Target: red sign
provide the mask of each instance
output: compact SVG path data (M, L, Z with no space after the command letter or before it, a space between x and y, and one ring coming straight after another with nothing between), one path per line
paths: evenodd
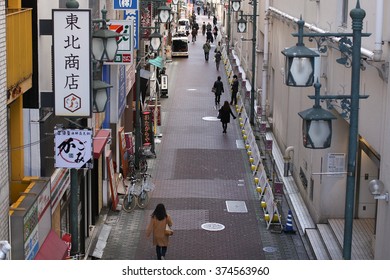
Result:
M150 111L146 111L142 113L142 120L141 118L142 126L142 141L143 145L148 144L152 144L153 138L152 116L152 115Z

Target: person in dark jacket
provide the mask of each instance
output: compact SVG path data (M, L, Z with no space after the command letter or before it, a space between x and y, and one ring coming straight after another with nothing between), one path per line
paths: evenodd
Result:
M232 119L236 119L236 117L233 113L231 109L228 101L225 101L223 105L219 110L219 115L221 123L222 123L223 133L226 133L227 125L230 121L230 115L234 118Z
M231 88L231 98L230 105L236 105L237 103L237 96L239 84L237 75L233 75L233 80Z
M215 88L215 102L216 108L220 103L220 97L223 92L224 92L224 88L223 83L221 80L221 76L218 76L217 79L218 80L214 82L213 88Z
M212 43L214 42L214 37L213 39L212 31L211 30L207 30L206 36L206 40Z

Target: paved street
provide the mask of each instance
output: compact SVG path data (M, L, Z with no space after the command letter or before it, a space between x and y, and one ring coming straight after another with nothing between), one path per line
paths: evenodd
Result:
M104 223L112 227L101 259L107 260L148 260L155 259L155 249L150 238L145 238L145 228L157 203L164 203L174 222L173 228L176 233L171 237L166 259L190 260L199 259L211 260L236 259L296 260L309 258L299 234L274 233L266 228L257 194L254 189L246 150L239 145L242 140L238 120L232 120L227 129L227 134L223 134L220 121L204 117L217 117L217 112L214 107L214 96L210 89L219 74L224 82L225 92L221 98L221 105L225 99L230 101L229 88L222 63L218 72L212 58L215 47L214 43L210 55L210 61L205 63L202 46L206 38L199 32L197 42L190 44L189 58L174 58L172 63L167 64L167 73L169 77L169 98L161 100L162 112L161 143L157 144L157 158L149 160L151 173L156 187L151 194L152 198L147 208L143 210L136 208L132 213L109 211ZM203 223L218 223L223 225L225 229L218 231L208 231L201 228ZM284 199L282 204L283 222L289 207ZM200 16L198 23L207 22L207 16Z

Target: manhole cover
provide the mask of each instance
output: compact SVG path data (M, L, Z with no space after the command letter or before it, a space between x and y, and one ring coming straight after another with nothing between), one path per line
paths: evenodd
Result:
M208 231L220 231L224 229L225 227L224 225L217 223L205 223L201 225L201 228Z
M226 203L227 211L233 213L247 213L248 211L246 205L244 201L226 201Z
M277 250L277 248L273 247L265 247L264 246L263 251L270 253L276 252Z
M211 116L205 116L207 117L202 117L203 120L208 121L220 121L217 117Z

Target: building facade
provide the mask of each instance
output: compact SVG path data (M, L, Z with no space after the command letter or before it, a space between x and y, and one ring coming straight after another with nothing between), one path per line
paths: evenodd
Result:
M231 12L231 45L241 61L242 68L246 69L245 76L250 80L254 77L256 81L256 95L255 106L263 109L263 118L269 123L272 132L281 150L291 151L291 169L289 175L293 177L314 221L318 223L327 223L328 219L344 218L346 191L346 174L334 174L334 172L347 172L349 121L345 104L335 100L320 103L324 109L328 109L338 118L333 121L332 142L330 148L322 150L308 149L303 146L302 120L297 113L313 107L314 101L307 97L314 94L314 87L289 87L284 84L285 58L281 51L296 44L298 39L290 34L297 32L297 22L301 17L305 22L305 32L345 32L352 33L350 10L356 7L357 0L300 0L294 1L294 5L286 5L286 1L278 0L266 0L257 2L256 68L254 75L251 70L251 43L243 39L251 38L253 24L249 21L247 34L237 33L238 13ZM379 178L385 185L383 193L389 192L390 178L388 173L390 140L388 124L389 98L388 72L389 62L389 19L382 14L390 8L388 1L370 1L360 0L360 6L366 13L363 23L363 32L372 34L368 37L362 38L361 61L360 95L369 95L368 99L361 99L359 109L359 136L356 169L356 180L354 200L354 219L374 219L375 227L372 242L375 259L390 259L390 249L386 239L390 231L390 209L388 201L374 199L368 188L369 181ZM321 83L321 95L350 95L351 87L351 56L341 52L337 38L318 41L304 38L305 46L314 50L320 55L316 62L315 79ZM241 9L245 14L253 14L253 6L243 2ZM322 52L317 50L326 45L326 51Z

